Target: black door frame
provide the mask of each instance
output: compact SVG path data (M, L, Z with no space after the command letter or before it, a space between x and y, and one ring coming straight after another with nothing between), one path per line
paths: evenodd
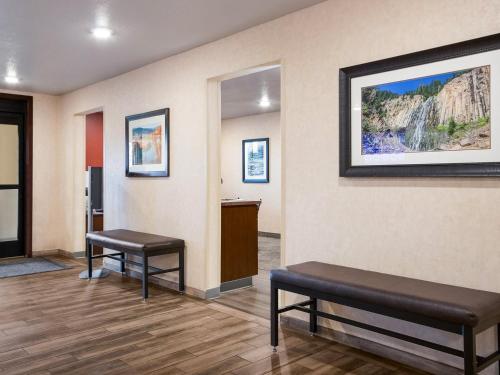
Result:
M0 93L0 112L19 114L23 116L24 136L24 144L22 152L24 157L23 164L20 170L22 180L24 184L23 189L23 233L24 257L32 257L32 199L33 195L32 191L33 177L33 157L32 153L33 145L33 97L30 96Z

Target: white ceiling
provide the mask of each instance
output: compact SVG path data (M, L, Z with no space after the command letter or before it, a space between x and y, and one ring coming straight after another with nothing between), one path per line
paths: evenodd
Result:
M320 2L325 0L0 0L0 88L7 88L55 94L61 94L120 74L158 60L221 38ZM91 28L105 26L113 29L115 35L109 40L95 40L90 33ZM3 80L9 69L15 70L21 81L17 86L6 85Z
M252 115L269 112L280 111L280 66L270 69L228 80L222 82L221 87L221 95L222 119L226 119ZM268 98L270 103L269 107L262 107L258 104L264 96Z

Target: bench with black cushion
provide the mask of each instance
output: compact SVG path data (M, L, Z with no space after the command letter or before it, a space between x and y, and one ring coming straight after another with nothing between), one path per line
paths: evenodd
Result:
M87 251L88 271L89 279L92 279L92 259L108 257L115 260L121 262L121 273L125 272L125 263L132 264L142 267L142 293L144 299L148 298L148 276L177 271L179 272L179 290L181 293L185 291L184 278L184 241L180 239L122 229L104 231L88 233L86 237L88 247ZM179 257L179 267L168 269L161 269L150 266L148 259L153 256L169 254L177 253ZM94 255L92 249L94 245L118 251L112 254ZM142 263L135 262L125 257L126 253L142 258Z
M275 349L278 344L278 314L292 310L299 310L310 314L310 333L317 333L317 316L330 319L464 358L464 373L468 375L476 374L492 364L500 360L500 350L486 357L476 356L476 334L496 325L498 336L498 348L500 348L500 294L380 273L317 262L307 262L271 271L271 344ZM349 319L340 316L319 311L317 305L317 299L344 305L462 335L464 343L464 350L459 350ZM278 308L278 289L308 296L309 300L282 308Z

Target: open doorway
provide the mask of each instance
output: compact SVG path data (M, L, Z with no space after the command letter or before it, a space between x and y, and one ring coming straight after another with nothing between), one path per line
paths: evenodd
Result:
M278 64L249 74L221 81L221 134L220 138L221 204L221 293L218 302L265 318L269 318L269 271L280 266L281 208L281 127L280 123L281 109L281 69Z
M86 176L85 180L86 188L86 207L85 214L86 232L95 231L102 231L104 222L103 201L103 170L104 164L103 151L103 111L91 113L85 115L85 164ZM101 247L95 246L93 250L94 255L102 254L103 250Z

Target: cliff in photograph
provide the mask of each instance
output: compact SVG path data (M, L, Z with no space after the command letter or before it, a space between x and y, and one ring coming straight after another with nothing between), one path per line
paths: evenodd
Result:
M413 90L401 93L381 89L382 85L362 89L362 118L363 154L378 153L415 152L446 150L485 149L490 148L490 66L484 66L468 70L449 73L444 81L436 79ZM400 87L406 87L403 81Z

